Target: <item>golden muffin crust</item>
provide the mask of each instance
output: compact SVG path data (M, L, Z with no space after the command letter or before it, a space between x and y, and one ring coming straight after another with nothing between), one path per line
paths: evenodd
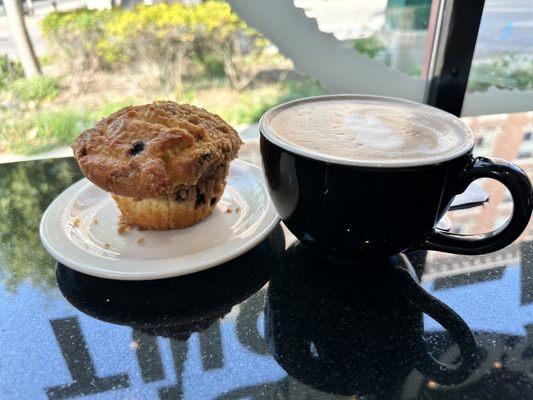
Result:
M112 196L128 223L150 230L163 230L184 228L195 224L206 218L212 213L223 194L228 173L229 165L224 163L206 177L202 177L197 185L179 187L174 194L158 197L141 199L113 194Z
M126 107L98 122L95 127L84 131L79 135L72 147L75 156L84 175L95 184L105 190L119 195L140 198L155 197L172 194L178 187L195 185L204 174L209 173L223 163L228 163L237 156L241 141L236 131L218 116L195 106L167 101L157 101L152 104Z

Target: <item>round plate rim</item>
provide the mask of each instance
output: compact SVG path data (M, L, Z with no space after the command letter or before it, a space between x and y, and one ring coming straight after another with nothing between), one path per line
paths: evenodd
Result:
M65 257L55 249L50 238L44 232L51 214L60 202L68 201L71 196L71 192L75 193L84 185L88 183L93 185L88 179L82 178L61 192L50 204L42 215L39 228L39 233L42 245L55 260L72 269L85 274L101 278L108 279L131 281L139 281L163 279L186 275L212 268L238 257L259 244L280 222L280 218L275 209L263 179L261 179L263 188L267 194L268 204L266 208L266 221L259 231L238 247L218 257L206 260L195 265L188 266L185 270L174 269L167 271L158 271L154 272L144 271L138 273L130 272L119 272L100 267L97 267ZM262 177L263 173L261 169L255 165L242 160L237 159L232 161L232 165L238 166L257 177ZM61 240L69 240L65 235ZM62 222L58 222L62 227Z

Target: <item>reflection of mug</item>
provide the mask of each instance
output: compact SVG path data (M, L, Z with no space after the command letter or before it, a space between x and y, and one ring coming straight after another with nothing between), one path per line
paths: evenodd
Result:
M297 100L271 109L262 117L259 128L262 160L270 194L279 214L290 231L305 244L335 258L356 258L362 255L391 255L412 247L464 254L479 254L495 251L508 245L518 237L528 224L533 205L531 185L527 176L519 167L505 161L472 156L473 135L459 119L443 111L401 100L380 97L340 95ZM286 141L275 135L267 121L276 113L318 100L339 100L352 102L371 101L396 107L418 107L435 116L442 124L458 127L467 144L458 152L432 158L429 162L414 162L388 166L376 164L363 164L340 159L312 151ZM441 231L434 227L448 209L455 195L464 191L470 183L480 178L490 178L498 180L507 187L513 198L513 214L509 221L495 231L479 235L458 235Z
M338 394L382 394L377 398L391 398L414 368L442 384L464 381L478 364L477 348L472 334L462 319L449 308L423 290L408 270L410 262L400 256L372 262L372 268L350 268L314 254L299 243L289 248L282 264L274 273L270 281L265 312L265 336L271 352L280 365L293 377L317 389ZM439 321L449 332L459 346L462 359L458 364L445 366L434 359L428 352L423 337L422 311Z

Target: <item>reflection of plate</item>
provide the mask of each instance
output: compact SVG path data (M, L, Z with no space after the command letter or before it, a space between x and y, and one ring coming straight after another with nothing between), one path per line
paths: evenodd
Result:
M41 239L45 248L60 262L74 269L87 274L105 278L128 280L158 279L187 274L205 269L222 263L242 254L260 242L277 224L278 216L268 196L260 169L244 162L237 160L232 163L225 192L218 206L210 217L196 225L185 229L166 231L139 231L135 229L120 236L116 230L120 213L110 195L84 179L71 186L55 199L43 215L40 228Z
M77 272L58 263L56 272L57 284L64 297L75 307L89 316L111 323L131 326L146 333L168 337L186 338L194 331L200 331L205 329L218 319L229 312L233 306L240 303L262 288L269 279L272 271L284 251L284 234L279 224L269 235L250 251L216 267L189 275L166 279L143 281L122 281L103 279Z

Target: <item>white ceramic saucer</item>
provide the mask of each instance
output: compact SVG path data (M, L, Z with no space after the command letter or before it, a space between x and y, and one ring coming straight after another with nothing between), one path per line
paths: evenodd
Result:
M166 278L192 273L215 266L241 255L259 243L279 223L279 218L267 193L262 172L258 167L236 159L232 162L225 192L213 214L195 226L183 229L167 231L140 231L134 229L122 235L118 233L117 228L120 212L109 194L85 179L74 184L58 196L47 209L42 218L40 228L41 241L49 253L61 263L83 273L105 278L125 280L146 280Z

